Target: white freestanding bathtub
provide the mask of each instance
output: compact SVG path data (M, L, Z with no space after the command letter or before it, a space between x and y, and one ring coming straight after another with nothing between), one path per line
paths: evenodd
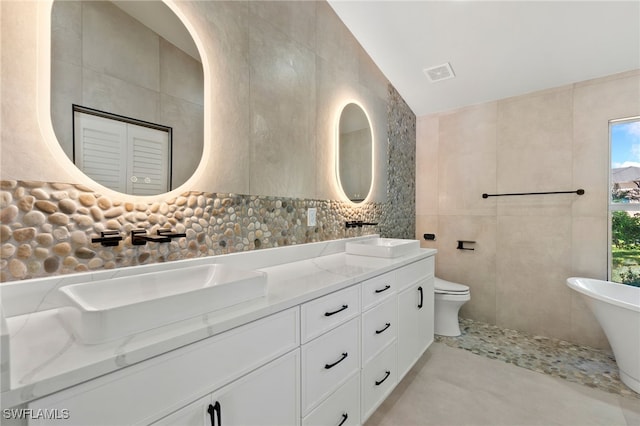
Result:
M567 286L582 294L587 304L598 320L608 339L614 353L619 370L621 379L627 386L636 392L640 393L640 288L601 280L573 277L567 279Z

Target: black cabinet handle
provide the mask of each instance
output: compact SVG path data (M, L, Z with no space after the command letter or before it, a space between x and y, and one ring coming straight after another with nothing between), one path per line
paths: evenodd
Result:
M342 419L338 425L338 426L342 426L346 421L348 418L348 413L344 413L343 415L342 413Z
M348 354L347 352L343 353L342 352L342 357L337 361L335 363L329 364L325 364L325 369L330 369L332 368L347 358Z
M385 376L382 380L378 381L375 381L375 385L378 386L382 384L390 375L390 371L387 370Z
M389 289L390 287L390 285L386 285L384 288L380 289L376 289L375 292L376 293L381 293Z
M417 307L420 309L423 307L423 297L424 299L423 289L421 285L419 288L418 286L418 290L420 294L420 301Z
M348 308L348 305L341 305L343 306L339 309L335 311L331 312L325 312L325 314L324 315L328 317L338 313Z
M375 331L375 334L380 334L382 333L390 327L391 325L390 323L386 323L384 328Z
M222 426L221 419L221 407L219 401L216 401L214 405L209 404L208 410L207 410L210 416L211 420L211 425L214 426ZM217 422L216 424L216 420L217 418Z

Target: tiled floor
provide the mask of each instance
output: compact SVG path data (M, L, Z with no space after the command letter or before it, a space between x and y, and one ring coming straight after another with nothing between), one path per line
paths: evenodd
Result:
M617 370L610 360L601 361L600 355L579 351L574 362L565 363L575 349L548 339L514 335L512 331L493 329L485 324L464 322L465 334L456 341L441 337L435 342L368 421L365 426L458 425L603 425L640 426L640 397L628 390L615 394L616 385L609 387L616 380ZM595 383L601 383L600 372L592 374L589 370L592 358L605 373L614 379L604 380L606 391ZM530 367L519 368L517 358L527 359ZM571 377L576 367L580 371L578 384ZM559 355L548 349L562 347ZM562 366L566 364L574 366L566 370Z
M640 394L633 392L620 381L617 365L613 356L610 352L577 345L562 340L530 335L518 331L500 328L496 326L467 319L460 319L461 336L455 337L436 336L436 340L450 346L464 349L494 359L498 359L522 367L616 394L637 398L640 404Z

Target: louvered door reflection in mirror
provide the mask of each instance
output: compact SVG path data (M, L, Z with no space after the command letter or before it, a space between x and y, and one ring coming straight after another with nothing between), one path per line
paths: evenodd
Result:
M117 191L134 195L153 195L171 190L171 128L75 106L74 107L74 123L73 154L75 164L86 174L100 184Z

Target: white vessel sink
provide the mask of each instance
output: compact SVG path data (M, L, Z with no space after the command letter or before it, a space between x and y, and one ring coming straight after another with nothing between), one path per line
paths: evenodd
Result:
M66 326L84 343L95 344L123 337L224 308L253 299L266 296L266 274L262 272L241 270L221 264L205 265L84 283L66 286L59 289L67 304L58 311Z
M420 248L420 244L418 240L383 238L375 238L358 241L350 242L346 242L346 253L351 254L374 257L391 258L417 253Z

